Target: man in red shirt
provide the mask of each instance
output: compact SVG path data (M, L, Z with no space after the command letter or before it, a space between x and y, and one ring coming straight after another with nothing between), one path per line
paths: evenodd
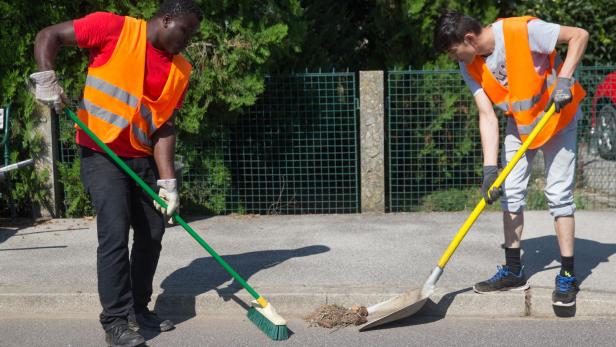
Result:
M35 56L39 72L34 73L29 77L35 83L35 96L39 101L55 105L57 111L61 109L63 90L59 85L54 70L54 61L60 46L67 45L88 49L90 54L88 76L78 116L118 155L167 202L167 210L157 204L94 143L81 129L77 129L76 139L81 151L81 179L96 209L98 242L97 257L98 292L103 310L99 318L106 333L107 344L114 346L135 346L146 342L138 332L139 328L150 328L165 331L175 328L171 321L160 318L147 307L152 295L152 283L159 257L164 229L164 218L169 219L180 204L173 164L176 138L174 123L174 113L181 105L187 87L190 65L179 53L185 49L189 40L197 31L203 15L199 7L191 0L167 0L161 6L158 12L148 21L102 12L93 13L82 18L50 26L38 32L35 43ZM131 225L134 231L134 239L129 259L128 240Z

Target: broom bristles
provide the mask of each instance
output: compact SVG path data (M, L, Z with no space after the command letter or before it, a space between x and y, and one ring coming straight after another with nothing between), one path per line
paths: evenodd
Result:
M247 316L250 321L254 324L270 338L276 341L286 340L289 336L288 331L288 327L285 325L277 325L272 322L259 312L252 306L248 311Z

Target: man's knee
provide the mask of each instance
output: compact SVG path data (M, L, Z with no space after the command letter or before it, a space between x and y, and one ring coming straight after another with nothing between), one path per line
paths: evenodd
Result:
M549 207L550 213L554 219L561 217L573 216L574 215L576 210L576 207L575 203L571 202L572 203L557 205L553 205Z
M524 200L525 199L511 199L511 197L503 197L501 200L501 205L502 211L516 214L521 213L523 212L526 204Z

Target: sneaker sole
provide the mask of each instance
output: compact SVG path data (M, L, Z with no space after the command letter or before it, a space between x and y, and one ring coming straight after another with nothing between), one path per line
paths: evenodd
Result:
M139 346L145 344L145 341L146 343L145 337L142 342L135 342L127 344L110 344L110 343L106 341L108 346L109 347L134 347Z
M169 327L163 327L155 326L143 325L143 329L152 331L165 332L170 331L175 329L175 325L174 324ZM137 324L133 324L129 323L128 326L130 330L137 332L141 329L141 325Z
M564 303L560 301L556 301L558 302L553 302L553 306L564 307L570 307L575 306L576 302L574 301L570 303Z
M474 285L473 287L473 291L480 294L485 294L510 291L524 291L530 288L529 282L519 287L507 288L506 288L490 291L482 291L478 290Z
M164 328L160 328L161 333L162 332L165 332L170 331L175 329L175 326L171 326L173 327Z

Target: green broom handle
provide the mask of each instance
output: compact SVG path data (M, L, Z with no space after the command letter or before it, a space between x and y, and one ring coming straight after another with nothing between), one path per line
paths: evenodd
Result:
M92 139L136 182L159 204L167 209L167 204L129 167L125 164L123 160L119 157L91 131L69 108L64 108L65 114L69 116L78 126L88 134L88 136ZM263 300L259 294L221 257L183 220L179 214L174 213L172 217L179 224L219 263L222 267L250 293L253 297L261 302L259 299Z

